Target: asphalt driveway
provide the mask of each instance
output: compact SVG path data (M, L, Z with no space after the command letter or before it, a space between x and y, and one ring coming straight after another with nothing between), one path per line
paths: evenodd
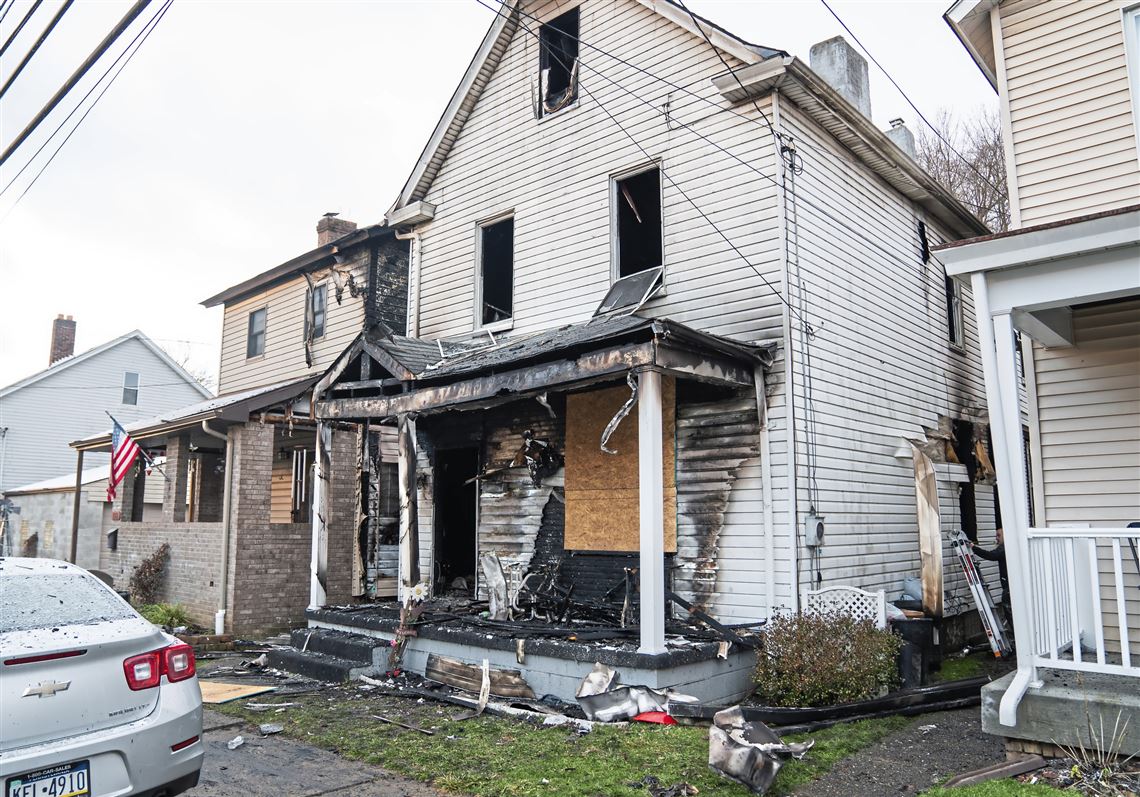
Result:
M439 797L442 793L425 784L398 776L376 767L342 758L333 753L277 735L261 736L256 727L206 709L204 720L205 760L199 785L186 794L192 797L315 797L322 795L365 797ZM227 743L240 734L245 742L235 750L228 749Z

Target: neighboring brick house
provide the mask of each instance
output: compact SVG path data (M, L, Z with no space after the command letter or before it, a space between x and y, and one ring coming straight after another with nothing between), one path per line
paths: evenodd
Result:
M118 533L101 547L98 566L124 585L140 562L166 542L171 548L161 599L184 604L194 622L245 635L291 626L302 620L308 596L316 430L309 418L309 388L349 342L366 328L404 331L408 245L382 224L362 228L329 214L318 223L318 247L204 300L205 307L224 306L219 397L125 426L143 448L165 456L165 477L137 466L125 479L113 511ZM336 465L324 486L334 508L329 524L349 535L358 522L361 482L358 476L359 428L347 424L328 430L328 441ZM161 519L140 518L134 498L154 479L162 480L164 491ZM81 452L109 450L107 433L72 443ZM332 594L348 601L351 592L347 581L333 586ZM347 561L337 572L351 572Z

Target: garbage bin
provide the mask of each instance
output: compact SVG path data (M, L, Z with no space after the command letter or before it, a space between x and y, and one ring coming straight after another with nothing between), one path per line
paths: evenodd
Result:
M901 679L903 688L923 686L927 683L934 657L934 627L933 620L929 618L895 620L892 625L903 641L899 665Z

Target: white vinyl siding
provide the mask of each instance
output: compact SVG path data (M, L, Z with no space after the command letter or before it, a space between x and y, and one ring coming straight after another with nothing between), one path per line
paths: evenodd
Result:
M1016 0L1000 5L1001 34L1005 57L1006 83L1022 227L1135 204L1140 200L1140 178L1133 101L1129 87L1121 0L1085 0L1073 3L1042 3L1037 0Z
M350 344L363 327L363 295L353 299L346 287L339 305L331 291L326 296L324 334L313 342L313 363L310 368L305 362L305 308L308 297L308 283L299 275L289 281L267 288L225 307L223 326L219 389L221 395L253 387L272 384L322 371ZM247 348L250 312L263 308L268 311L263 354L247 359ZM363 269L356 273L357 284L364 284Z
M788 103L780 103L782 127L794 136L804 159L804 173L795 179L799 226L798 251L808 318L817 331L810 345L810 369L796 321L792 326L798 529L809 508L808 377L814 414L815 510L826 517L827 531L819 562L823 587L845 584L898 596L903 575L919 573L920 565L913 464L905 438L921 440L946 417L979 420L986 404L970 290L962 289L964 350L948 342L944 276L936 259L923 265L917 223L924 220L932 247L947 239L946 232L862 165ZM938 467L941 513L949 531L959 527L955 476L941 463ZM957 596L956 563L948 546L943 555L948 614L970 607ZM992 503L977 501L978 523L984 539L993 532ZM801 549L801 584L808 589L813 579L807 549ZM788 274L793 304L800 305L793 255Z

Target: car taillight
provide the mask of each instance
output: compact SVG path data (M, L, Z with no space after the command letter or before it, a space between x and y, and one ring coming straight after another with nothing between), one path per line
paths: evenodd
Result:
M134 691L155 687L159 685L161 676L161 657L159 652L151 652L130 657L124 661L123 666L129 688Z
M156 687L160 684L162 675L166 675L169 682L181 681L194 676L196 672L195 660L192 647L182 643L177 643L160 650L134 656L126 659L123 664L126 679L130 690L135 691Z
M195 675L196 671L195 659L192 647L186 644L174 644L164 650L164 673L170 682L175 682L187 679Z

